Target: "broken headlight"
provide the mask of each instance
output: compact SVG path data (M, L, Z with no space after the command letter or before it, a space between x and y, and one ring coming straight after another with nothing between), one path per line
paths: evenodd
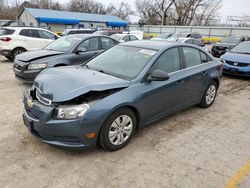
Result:
M83 104L76 106L60 107L56 108L55 113L56 120L57 119L75 119L83 117L85 113L86 113L89 108L89 105L87 104Z

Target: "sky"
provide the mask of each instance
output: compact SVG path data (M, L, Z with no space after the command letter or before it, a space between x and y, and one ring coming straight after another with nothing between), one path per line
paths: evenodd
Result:
M238 16L249 15L250 17L250 0L222 0L222 7L219 12L221 14L222 18L222 22L226 22L227 15L228 16ZM96 0L100 2L101 2L105 5L109 5L107 4L112 3L116 4L122 2L122 1L127 3L130 4L131 8L135 10L135 0L121 0L123 1L117 0ZM132 18L131 16L131 21L136 22L139 18L140 17L133 16ZM70 1L68 0L61 0L61 1L66 3Z
M222 17L222 21L225 22L227 16L238 16L249 15L250 17L250 0L223 0L222 4L222 8L219 11ZM121 1L115 0L97 0L99 1L107 5L107 4L112 3L118 3ZM123 2L125 2L131 5L132 8L135 9L134 3L135 5L135 0L123 0ZM131 21L135 21L139 19L140 18L134 17L133 17Z

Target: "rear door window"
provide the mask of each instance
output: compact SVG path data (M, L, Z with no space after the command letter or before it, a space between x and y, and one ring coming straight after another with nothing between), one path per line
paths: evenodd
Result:
M138 40L135 36L130 35L130 39L131 41Z
M22 29L20 33L19 34L19 35L29 37L37 38L41 38L39 33L38 30L30 29Z
M11 35L16 31L12 29L7 29L3 28L1 29L0 30L0 36L7 35Z
M97 37L93 37L93 38L88 39L82 42L79 47L84 48L88 51L98 50L99 48L99 41Z
M200 50L190 47L182 47L187 68L190 67L191 67L201 64L201 59Z
M114 42L115 41L109 38L101 37L101 41L102 49L107 49L112 47L116 45L116 43Z

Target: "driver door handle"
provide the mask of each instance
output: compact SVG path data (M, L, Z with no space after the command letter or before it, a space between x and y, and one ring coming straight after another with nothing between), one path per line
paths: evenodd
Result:
M184 83L186 81L182 80L180 80L176 82L176 85L179 85Z

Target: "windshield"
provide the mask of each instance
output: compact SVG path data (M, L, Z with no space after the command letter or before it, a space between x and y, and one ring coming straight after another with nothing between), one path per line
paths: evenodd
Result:
M164 38L165 39L171 36L171 34L169 33L163 33L159 35L158 38Z
M239 43L240 42L240 38L238 37L227 37L223 39L222 38L221 42L226 43Z
M69 51L77 44L81 41L82 41L82 39L76 36L64 36L66 37L62 37L49 44L45 49L55 51L67 52Z
M11 35L16 31L11 29L10 29L0 28L0 36L7 35Z
M101 54L87 63L87 65L89 68L119 77L130 80L136 77L147 63L149 62L151 58L155 55L156 51L154 50L144 49L135 47L125 46L116 46Z
M234 47L230 52L237 53L241 53L250 54L250 43L248 42L245 43L244 41L243 43L241 43Z

